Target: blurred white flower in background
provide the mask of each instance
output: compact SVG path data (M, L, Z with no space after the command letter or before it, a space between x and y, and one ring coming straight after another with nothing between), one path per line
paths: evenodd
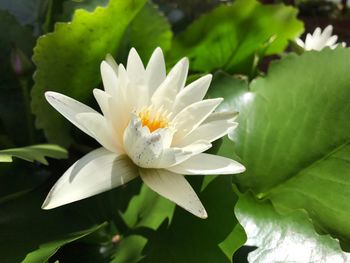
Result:
M312 34L308 33L306 36L305 42L300 39L301 38L296 39L296 43L306 51L315 50L319 51L326 47L330 47L332 49L336 48L339 44L340 45L344 47L347 46L345 42L340 43L336 43L338 39L338 35L332 35L333 28L332 25L329 25L322 31L320 27L317 27Z
M49 209L89 197L122 185L138 176L154 191L177 204L200 218L207 218L207 213L193 189L183 175L235 174L245 171L244 166L233 160L215 155L203 153L212 146L211 142L220 138L237 126L234 120L235 114L225 113L212 113L221 102L223 98L203 99L209 87L212 76L207 74L185 87L188 70L188 58L181 59L167 75L162 50L158 47L153 53L146 68L134 48L129 53L126 70L122 64L118 65L109 54L101 64L101 73L105 91L96 88L93 92L103 114L67 96L54 92L46 92L46 98L53 107L76 126L99 142L103 146L84 156L69 168L51 189L42 207L44 209Z

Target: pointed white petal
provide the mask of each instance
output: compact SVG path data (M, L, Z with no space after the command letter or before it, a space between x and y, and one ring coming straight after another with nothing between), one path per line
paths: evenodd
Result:
M114 188L126 183L138 175L137 169L129 159L124 155L119 155L110 152L103 148L99 148L91 152L80 159L69 168L51 189L42 206L43 209L50 209L89 197Z
M183 175L175 174L165 170L155 169L140 169L140 175L145 184L149 187L154 191L178 205L196 216L204 219L207 218L207 213L204 208L198 197L194 191Z
M305 50L312 50L313 48L314 43L314 39L312 35L309 32L306 36L305 43Z
M187 107L177 114L173 120L176 132L174 135L173 144L175 145L177 141L185 136L191 132L199 126L212 112L222 101L222 98L215 99L210 99L201 101L193 104Z
M166 68L163 53L160 47L156 48L152 55L146 68L146 82L149 87L149 96L151 97L155 91L165 79L166 77Z
M106 61L102 61L101 65L100 66L101 75L103 83L104 88L107 93L113 97L115 97L117 92L116 90L118 85L118 79L117 75L114 70Z
M193 82L180 91L177 95L174 103L173 110L172 109L173 114L176 114L189 105L202 100L204 97L209 87L210 83L212 79L212 75L208 74Z
M117 137L112 127L101 114L97 113L81 113L77 115L77 118L82 125L91 133L93 138L97 140L102 146L109 150L113 152L121 152L123 148L122 146L122 142L118 140L118 135Z
M335 46L334 48L337 46L335 45L338 39L338 36L336 35L332 35L334 36L330 36L326 41L325 46L329 46L331 47Z
M218 120L220 121L215 121L203 124L191 132L191 133L177 141L175 146L173 147L183 147L190 144L195 141L202 140L209 141L207 142L212 142L226 135L228 132L237 127L238 123L236 123L230 120Z
M155 92L151 98L151 101L155 108L159 108L163 106L165 110L171 110L177 94L180 90L184 87L187 76L188 70L188 58L184 58L175 65L166 78Z
M233 121L237 118L238 114L238 112L232 111L226 111L224 112L214 112L207 117L203 122L204 125L204 123L208 123L210 122L222 120L223 121Z
M322 31L320 27L317 27L314 31L312 36L315 38L318 38L320 36Z
M332 25L328 25L323 31L321 35L322 38L325 39L329 39L327 38L331 37L333 29L333 26Z
M185 161L175 166L166 169L172 172L180 174L195 175L203 175L226 174L234 174L241 173L245 171L245 167L241 164L231 159L215 155L203 153L196 155Z
M128 76L134 83L135 80L135 82L141 78L143 78L145 71L144 66L141 59L138 54L134 47L132 48L129 53L127 62L127 66L126 68Z
M107 54L105 60L114 71L117 76L118 74L118 66L116 62L111 54Z
M111 116L110 115L109 101L111 98L111 96L107 93L99 89L94 89L93 92L95 98L103 114L106 118L110 119Z
M297 44L298 45L303 48L305 47L304 43L300 38L296 38L298 39L295 39L295 41Z
M79 102L69 97L59 93L50 91L49 92L45 92L45 96L47 101L61 114L73 124L87 134L93 137L93 135L83 126L80 123L76 118L77 114L82 113L97 113L96 111L82 103Z

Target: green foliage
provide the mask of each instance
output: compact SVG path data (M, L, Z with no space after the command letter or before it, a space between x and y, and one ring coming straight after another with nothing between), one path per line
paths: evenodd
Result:
M70 142L69 127L64 119L56 112L51 107L44 98L44 92L48 90L57 91L85 102L92 96L92 89L98 85L100 81L99 70L100 63L105 57L107 53L115 54L118 48L125 30L133 18L145 3L145 0L126 1L118 0L112 0L106 8L98 7L92 14L80 9L76 11L71 23L57 23L54 32L39 38L36 46L34 52L33 60L37 68L34 78L35 82L32 92L32 109L37 118L37 128L44 128L45 134L49 141L65 146L69 145Z
M145 185L143 185L140 191L139 195L135 196L131 199L129 203L128 208L123 215L122 215L127 225L132 228L137 227L148 227L152 229L157 229L166 218L171 219L175 206L175 204L163 198L156 193L150 189Z
M148 2L143 8L136 16L130 24L124 36L122 47L118 56L122 61L126 61L127 54L128 54L130 49L133 47L135 48L145 64L148 61L153 51L157 47L161 47L164 53L169 50L171 44L172 36L172 32L169 24L167 20L162 13L158 10L156 6Z
M208 213L208 219L202 220L194 217L182 209L176 208L173 218L169 225L167 220L156 231L146 234L149 240L144 250L145 257L140 262L218 262L231 262L231 258L235 250L239 246L234 246L227 249L225 245L217 246L221 243L229 236L235 226L237 221L233 213L233 209L237 198L231 187L231 180L230 176L221 176L211 181L199 195L201 200L205 206ZM193 181L198 186L200 177ZM237 240L245 241L241 236L237 236ZM199 189L197 188L197 194Z
M180 34L174 39L173 48L170 54L174 61L185 55L189 57L191 70L200 71L212 71L218 69L223 69L230 72L250 74L255 73L256 61L263 55L278 54L282 52L288 44L288 40L292 40L302 32L303 28L302 23L296 19L297 10L291 7L287 7L283 5L263 5L255 0L239 0L230 5L222 5L205 15L194 21L184 32Z
M59 146L50 144L43 144L41 145L36 145L19 148L14 148L10 149L0 150L0 162L13 162L12 158L15 157L28 161L37 161L44 164L49 165L45 157L47 156L51 158L60 159L67 158L68 153L65 149Z
M284 213L296 209L305 209L309 214L320 231L333 234L342 241L349 243L350 239L350 227L348 223L348 219L350 215L350 206L349 202L350 192L350 183L349 179L350 169L350 145L346 143L303 169L295 176L289 180L273 189L269 197L278 210Z
M350 208L347 201L350 197L347 179L350 170L348 145L350 126L348 119L350 112L348 105L350 98L349 86L350 80L348 72L350 57L349 49L340 48L335 50L327 49L321 52L307 52L300 56L290 54L272 65L266 77L253 81L250 86L244 81L225 76L218 76L211 91L212 96L222 95L226 100L222 108L233 108L240 112L238 119L240 125L232 135L235 145L234 149L241 158L247 169L246 173L237 177L236 180L242 189L253 189L258 197L271 198L274 205L282 212L298 209L306 210L320 232L330 233L343 241L349 242L349 230L347 220L350 212ZM224 147L220 151L233 152L232 148Z
M342 252L337 241L329 236L319 236L315 231L312 225L302 212L298 211L285 215L278 214L269 202L257 202L254 198L247 194L240 197L236 207L236 215L239 221L247 232L248 239L246 245L259 247L248 255L248 259L250 263L291 262L299 263L310 262L349 262L350 258L350 254Z

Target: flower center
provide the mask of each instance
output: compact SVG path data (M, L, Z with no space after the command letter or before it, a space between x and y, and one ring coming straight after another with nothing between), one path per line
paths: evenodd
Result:
M165 128L169 127L169 118L171 114L166 111L164 111L162 107L157 110L154 109L153 106L148 106L150 107L145 108L140 111L138 115L141 121L142 125L142 127L146 126L149 128L150 132L152 132L160 128Z

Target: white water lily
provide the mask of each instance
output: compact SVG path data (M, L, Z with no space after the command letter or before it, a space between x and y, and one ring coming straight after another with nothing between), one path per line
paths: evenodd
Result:
M332 35L333 27L332 25L329 25L322 31L320 27L318 27L314 30L313 34L308 33L306 37L305 42L303 41L299 38L295 40L297 44L305 50L307 51L314 50L319 51L326 47L330 47L332 49L336 48L339 44L344 47L347 46L345 42L340 43L336 43L338 39L338 35Z
M97 140L103 146L84 156L69 168L51 189L42 207L44 209L50 209L88 197L117 187L139 176L149 188L199 217L206 218L207 214L202 204L184 175L236 174L245 171L244 166L234 160L214 155L203 153L212 146L211 142L225 135L238 125L233 120L235 114L219 114L213 112L223 99L221 98L203 100L213 76L207 75L184 87L188 70L188 58L181 59L167 75L162 51L158 47L153 53L146 69L134 48L129 53L126 70L122 64L118 65L109 54L101 64L101 73L105 92L95 88L93 93L101 109L102 114L71 98L55 92L46 92L45 96L49 103L65 117L84 132Z

